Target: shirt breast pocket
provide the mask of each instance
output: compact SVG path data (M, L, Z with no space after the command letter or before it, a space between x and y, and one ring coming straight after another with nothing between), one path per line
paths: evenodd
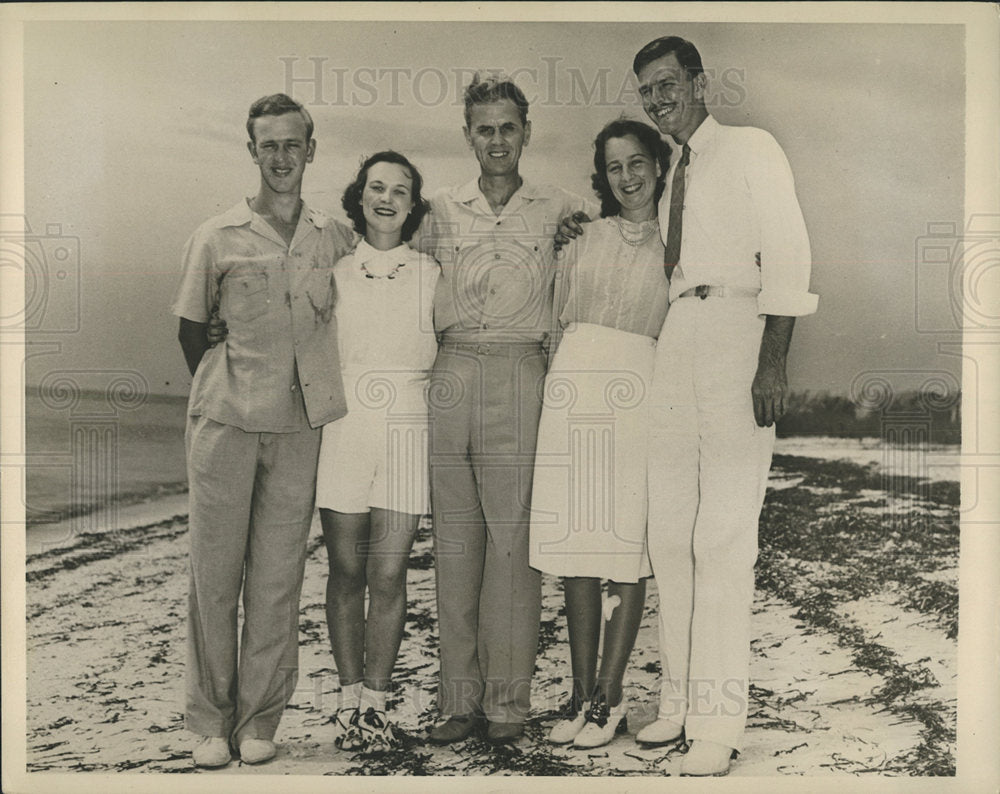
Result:
M265 314L268 310L268 280L266 274L257 273L255 274L232 274L226 278L223 293L226 299L224 306L220 307L224 318L230 318L242 322L250 322Z

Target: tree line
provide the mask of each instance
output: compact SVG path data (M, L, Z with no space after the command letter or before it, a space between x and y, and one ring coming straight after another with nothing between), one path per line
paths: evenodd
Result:
M852 438L883 438L889 440L917 441L956 444L961 442L961 394L932 394L914 390L893 395L874 406L847 397L826 392L801 392L792 394L787 412L777 423L778 437L813 435Z

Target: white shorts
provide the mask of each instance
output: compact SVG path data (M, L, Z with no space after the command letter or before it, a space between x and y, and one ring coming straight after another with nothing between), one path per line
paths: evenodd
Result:
M317 478L316 506L346 513L365 513L373 507L416 515L424 515L430 512L428 465L428 422L426 398L426 378L388 377L383 373L365 374L354 377L344 372L344 382L349 412L346 416L323 427Z

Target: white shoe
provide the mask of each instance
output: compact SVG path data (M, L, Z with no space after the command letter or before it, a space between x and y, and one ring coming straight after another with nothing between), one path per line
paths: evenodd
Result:
M573 747L590 749L608 744L617 732L622 732L627 729L626 717L627 709L627 703L623 696L621 703L611 708L603 698L592 702L585 715L585 724L573 740Z
M682 739L684 732L683 726L673 720L662 718L658 719L642 728L635 737L636 742L645 747L650 748L663 746L677 742Z
M388 720L384 711L378 711L373 707L369 707L359 721L363 747L366 752L383 752L398 747L400 743L395 731L395 726Z
M242 762L253 765L263 763L272 759L276 753L276 746L272 741L263 739L245 739L240 744L239 749Z
M331 720L334 727L334 735L333 742L335 747L344 750L358 750L364 746L361 730L359 723L360 715L358 708L342 708L335 713Z
M550 743L557 745L567 744L573 741L577 735L584 726L586 718L586 713L590 708L590 702L580 703L575 697L571 696L570 700L564 707L560 715L561 719L555 723L551 729L547 738Z
M228 739L221 737L203 737L192 752L193 761L196 766L204 768L217 768L225 766L231 761L231 754Z
M704 740L695 740L681 760L680 776L723 776L728 773L734 749L727 746Z

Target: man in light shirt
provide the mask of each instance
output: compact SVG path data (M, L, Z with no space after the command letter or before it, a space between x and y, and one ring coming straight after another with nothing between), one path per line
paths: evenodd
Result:
M200 739L192 754L195 765L208 768L228 765L234 747L244 763L263 763L275 755L274 733L297 680L299 601L313 508L321 426L346 414L333 309L335 300L334 263L354 247L353 231L305 205L300 197L304 170L314 157L313 121L305 109L285 94L263 97L251 106L247 122L248 148L261 177L257 194L202 224L189 240L183 256L183 272L172 312L179 318L179 340L193 378L187 418L186 444L190 501L190 575L185 723ZM215 309L229 329L224 343L212 347L206 334ZM241 634L236 621L242 594L244 617Z
M774 439L774 423L784 413L787 396L786 359L795 318L816 311L817 297L809 292L810 246L787 158L773 136L758 128L721 125L706 109L707 80L696 46L678 37L663 37L648 43L633 61L644 109L663 134L669 136L675 149L659 209L671 305L658 341L650 404L648 547L660 598L661 692L658 717L635 737L643 746L661 746L686 738L691 744L681 763L682 775L726 775L733 754L741 749L747 713L750 622L757 544L757 524L765 492ZM567 221L562 232L571 237L580 227Z
M747 711L751 610L757 549L757 524L765 492L774 440L774 422L784 413L787 396L786 358L796 316L814 313L818 298L808 292L811 258L808 238L788 162L773 136L761 129L720 125L705 109L707 80L695 45L673 36L652 41L636 55L633 65L646 113L677 148L659 212L665 244L670 242L669 218L675 173L688 150L678 263L669 286L671 305L658 345L651 400L649 549L660 595L661 696L658 719L638 734L637 741L662 742L683 731L692 743L680 767L685 775L710 775L727 773L733 750L741 750Z
M431 486L441 661L438 707L444 719L429 735L434 744L448 744L466 739L486 717L487 739L495 744L517 741L530 711L530 682L535 663L541 607L540 573L528 565L529 512L535 445L546 359L543 347L551 320L553 281L553 234L561 217L588 206L582 199L557 187L531 183L519 174L519 160L531 137L527 99L512 81L477 76L465 93L465 139L480 165L478 176L461 186L444 189L430 199L431 210L413 243L441 263L442 275L436 291L434 315L440 346L429 387Z

